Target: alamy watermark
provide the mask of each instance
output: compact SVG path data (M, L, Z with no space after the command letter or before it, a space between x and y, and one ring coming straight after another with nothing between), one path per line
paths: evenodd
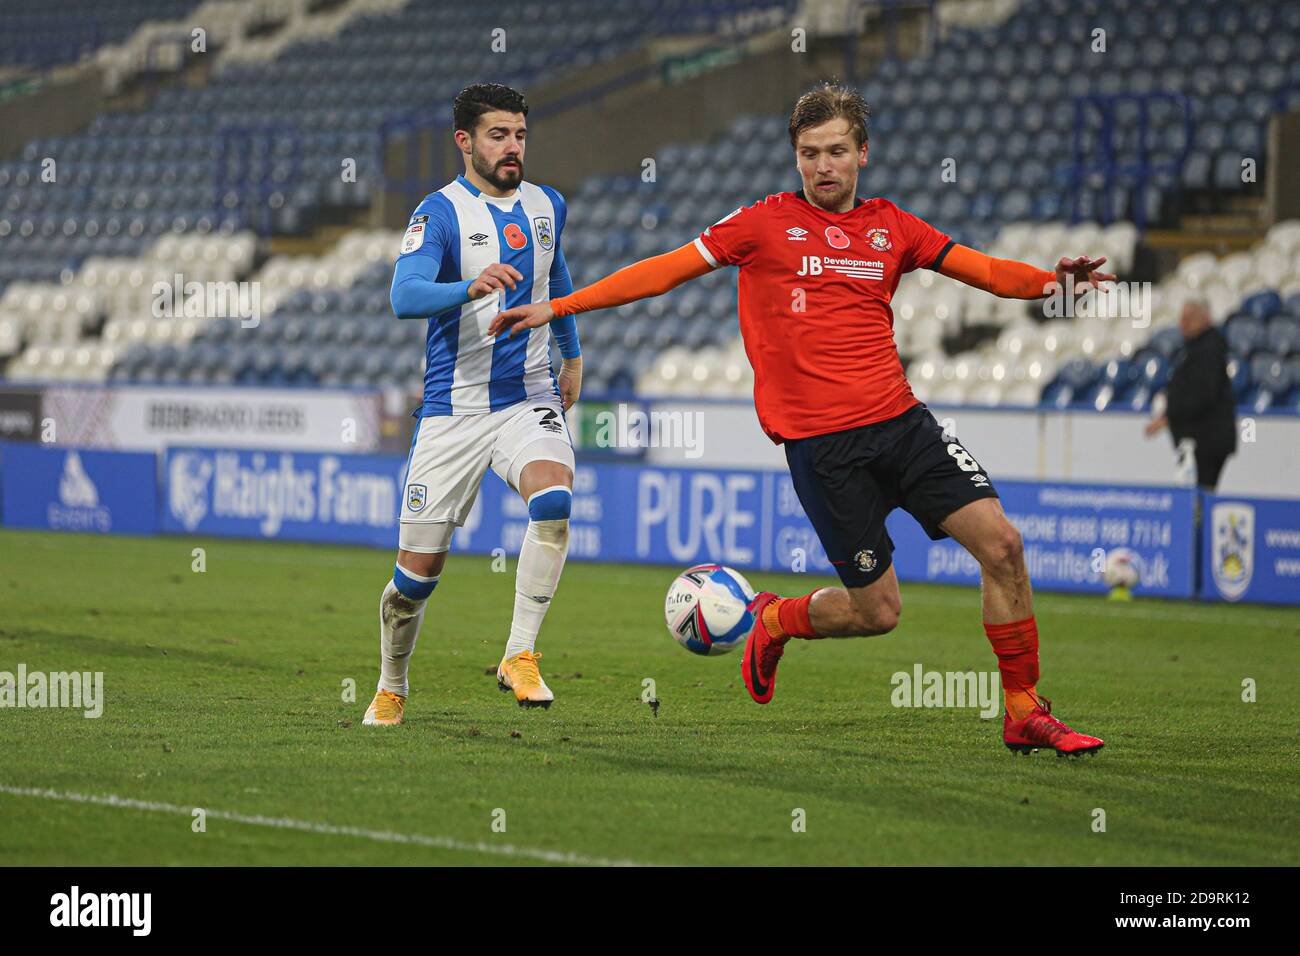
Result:
M1134 328L1147 328L1151 322L1153 287L1151 282L1108 281L1103 288L1088 286L1081 290L1076 287L1075 276L1067 273L1063 284L1052 283L1046 290L1048 295L1042 302L1042 313L1045 318L1099 318L1131 320Z
M148 936L151 931L151 914L152 894L147 892L100 893L82 892L78 885L72 885L68 893L55 893L50 900L51 910L49 921L52 927L115 927L130 928L134 936Z
M703 455L703 412L672 411L657 409L647 412L620 402L614 410L602 410L593 417L596 427L595 446L601 448L682 448L686 458L697 459Z
M985 719L991 719L1002 711L1001 681L999 672L956 672L924 671L922 663L916 663L911 672L903 671L895 672L890 679L894 689L890 696L893 707L916 707L980 708L979 715Z
M99 718L103 712L103 672L28 672L26 664L19 664L16 672L0 671L0 708L59 708L82 709L86 719Z
M159 280L151 288L152 299L151 308L154 318L238 318L244 328L258 327L261 319L261 290L259 281L186 281L183 274L175 273L171 281Z

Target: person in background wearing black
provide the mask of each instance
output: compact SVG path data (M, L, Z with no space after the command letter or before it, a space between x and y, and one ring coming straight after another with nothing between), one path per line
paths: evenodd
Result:
M1226 459L1236 451L1235 401L1227 369L1227 344L1223 335L1213 324L1206 304L1201 301L1188 301L1183 308L1179 321L1184 343L1174 358L1175 366L1166 389L1166 411L1146 425L1145 434L1149 437L1168 427L1176 449L1185 438L1193 439L1197 482L1203 490L1212 492L1217 485Z

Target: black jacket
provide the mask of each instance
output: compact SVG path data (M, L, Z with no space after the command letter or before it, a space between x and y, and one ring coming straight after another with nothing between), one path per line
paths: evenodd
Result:
M1226 367L1228 347L1225 338L1217 328L1211 326L1198 336L1186 342L1174 357L1175 367L1167 388L1167 418L1175 444L1187 437L1194 439L1198 448L1210 453L1231 454L1236 446L1235 400Z

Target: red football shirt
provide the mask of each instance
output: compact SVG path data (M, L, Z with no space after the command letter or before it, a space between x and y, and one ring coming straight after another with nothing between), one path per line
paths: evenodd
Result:
M937 268L953 241L946 235L885 199L860 200L854 209L839 214L817 208L797 193L783 192L738 210L701 233L695 244L711 264L739 266L739 318L744 345L755 374L755 405L762 428L775 442L837 432L895 417L918 403L906 379L894 340L891 299L903 274L918 268Z

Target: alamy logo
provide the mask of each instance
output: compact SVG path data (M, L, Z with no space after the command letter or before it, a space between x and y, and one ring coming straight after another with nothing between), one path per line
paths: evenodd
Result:
M151 893L82 893L77 885L73 885L69 893L56 893L51 898L50 925L54 927L129 927L137 937L150 935L151 929Z
M64 709L82 709L85 719L97 719L103 714L103 672L28 672L26 664L19 663L17 672L0 671L0 708L29 709L59 708Z
M645 411L620 402L614 410L602 410L596 414L594 446L600 448L632 449L641 448L684 448L684 457L694 459L701 458L704 426L703 412L698 411L690 412L657 410Z
M182 273L175 273L170 283L162 279L152 285L152 313L155 318L238 318L243 328L255 328L261 323L261 290L259 281L187 281ZM411 230L424 227L412 225Z
M890 681L894 688L890 700L894 707L921 708L939 707L952 708L980 707L980 717L987 719L995 717L1001 709L1001 685L999 672L952 672L924 671L922 664L916 662L912 672L900 671L893 674Z

